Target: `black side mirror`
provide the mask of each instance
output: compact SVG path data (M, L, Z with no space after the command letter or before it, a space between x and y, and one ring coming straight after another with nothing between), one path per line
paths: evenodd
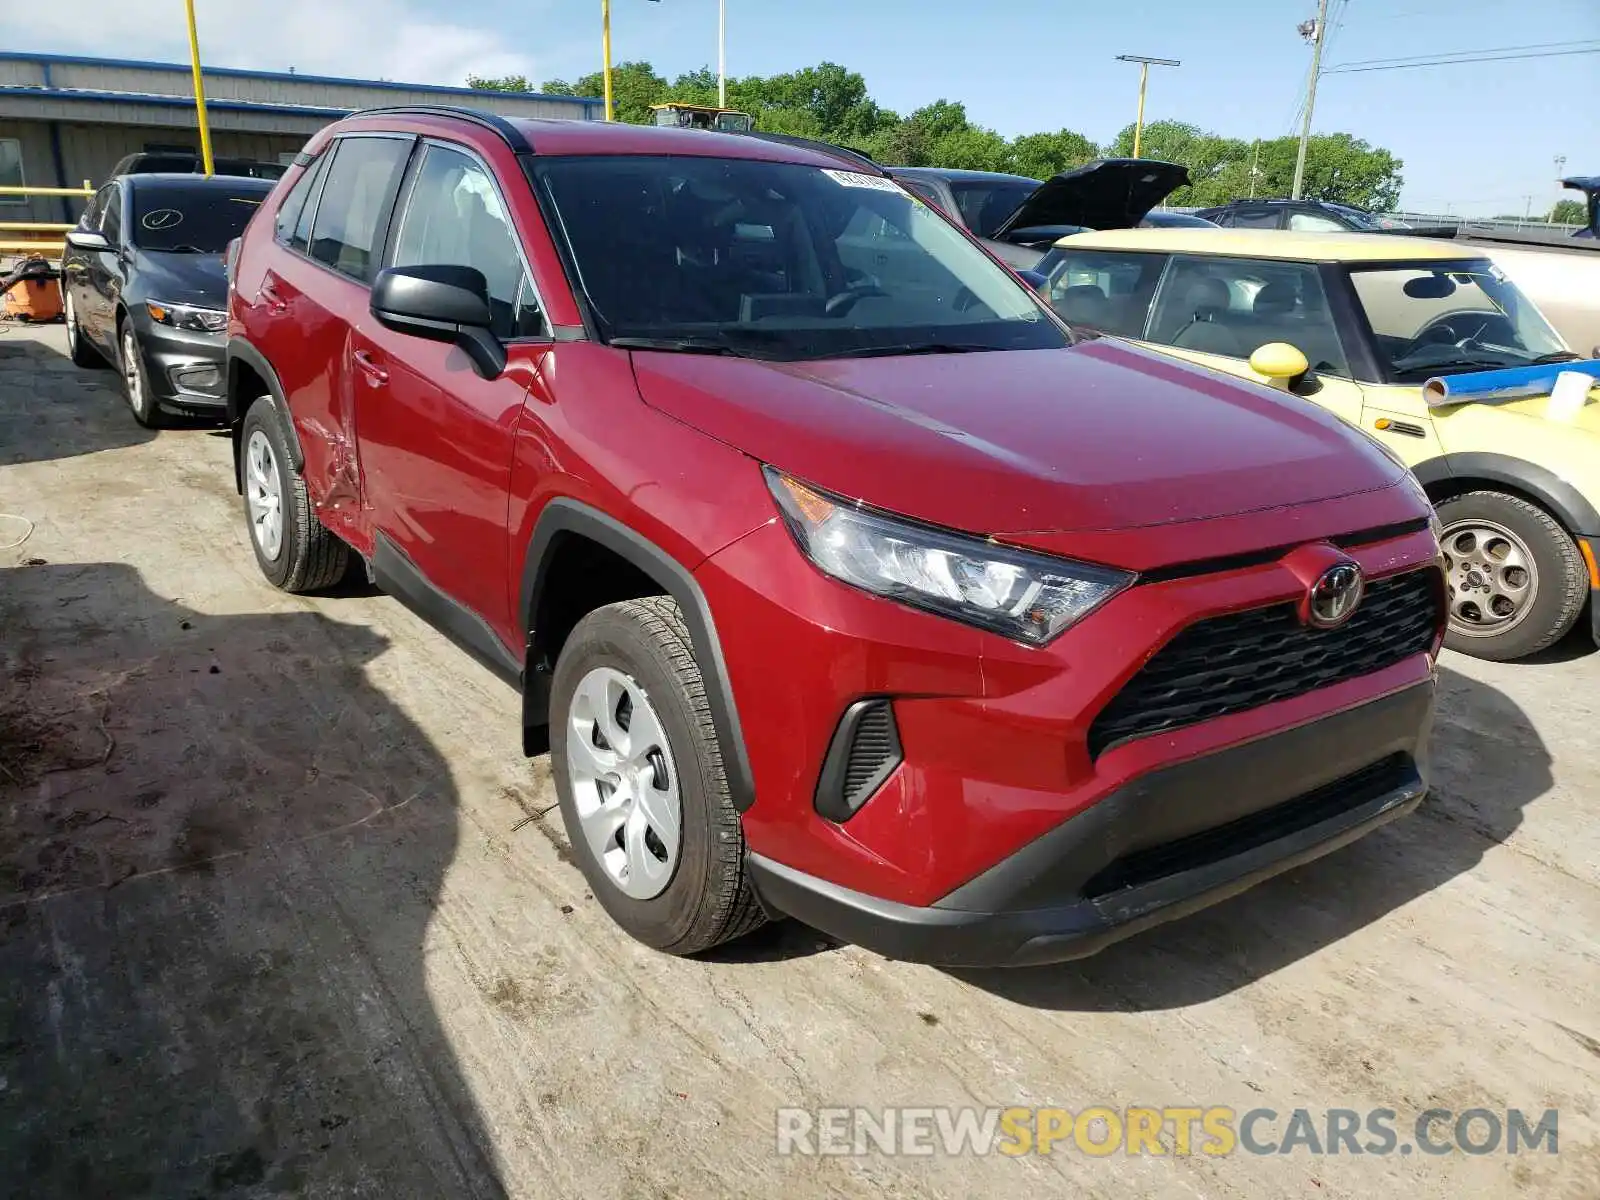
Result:
M75 229L68 232L65 238L67 245L79 250L102 252L110 252L113 248L108 240L98 231L80 230Z
M477 269L464 266L441 264L381 270L371 290L370 310L376 319L387 328L417 337L459 345L468 356L477 372L485 379L496 379L505 369L507 358L503 344L491 331L492 315L485 276Z

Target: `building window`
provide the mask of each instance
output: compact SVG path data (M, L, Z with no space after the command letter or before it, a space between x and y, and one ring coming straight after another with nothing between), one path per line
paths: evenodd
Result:
M0 187L18 187L25 186L22 164L21 143L17 138L0 138ZM23 196L0 195L0 204L15 204L20 205L28 203L28 198Z

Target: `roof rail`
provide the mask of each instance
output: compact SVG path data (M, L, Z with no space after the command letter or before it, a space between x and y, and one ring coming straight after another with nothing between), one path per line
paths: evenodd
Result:
M806 149L840 158L876 174L887 174L869 155L859 151L820 140L800 136L750 130L742 135L776 143Z
M362 109L351 112L349 117L362 117L384 115L411 115L448 117L472 122L498 135L514 153L534 154L533 147L522 132L508 119L498 114L462 106L444 105L397 105Z

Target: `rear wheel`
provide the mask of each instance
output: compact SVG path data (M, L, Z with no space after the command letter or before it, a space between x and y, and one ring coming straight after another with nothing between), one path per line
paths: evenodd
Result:
M658 950L687 956L754 930L766 920L745 873L742 825L731 799L703 681L679 606L668 597L651 597L604 606L585 616L564 644L552 682L551 752L556 786L567 834L594 895L614 920L636 939Z
M1496 661L1512 661L1545 649L1565 635L1577 619L1589 591L1586 568L1573 538L1543 509L1522 498L1493 491L1475 491L1445 501L1436 507L1443 530L1441 545L1445 555L1450 609L1446 646L1461 653Z
M81 367L102 367L106 365L104 358L84 339L79 326L75 306L70 288L63 288L63 316L66 329L67 349L70 361L75 365Z
M342 579L349 562L349 547L322 524L313 511L304 480L292 465L286 435L271 396L258 399L247 411L241 430L241 481L252 546L263 575L276 587L295 594L328 588Z

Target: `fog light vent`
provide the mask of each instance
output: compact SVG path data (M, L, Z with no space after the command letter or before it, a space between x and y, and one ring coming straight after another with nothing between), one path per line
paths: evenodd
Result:
M831 741L820 776L814 805L821 815L837 822L846 821L879 789L904 758L891 701L885 698L856 701L847 709Z

